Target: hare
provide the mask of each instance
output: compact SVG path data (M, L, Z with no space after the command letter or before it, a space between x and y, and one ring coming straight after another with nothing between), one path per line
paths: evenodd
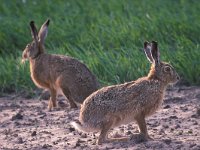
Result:
M49 18L41 27L40 31L38 33L33 20L30 23L30 25L32 36L33 41L27 45L23 52L22 56L22 60L26 60L28 59L30 63L30 67L31 77L36 86L40 88L46 89L50 91L50 99L48 105L48 109L50 110L53 108L57 107L56 96L60 90L65 96L66 96L69 102L71 108L76 108L78 103L82 104L85 98L98 89L99 84L96 78L86 66L82 63L74 58L68 56L48 54L44 52L44 41L47 35L48 30L48 26L50 22Z
M71 123L76 129L85 132L96 132L100 131L100 134L96 143L100 144L104 142L119 141L127 141L130 139L127 137L113 138L108 138L107 136L109 129L125 124L131 123L132 121L136 121L139 127L140 132L139 137L141 136L146 140L151 139L147 132L147 128L145 120L146 117L153 114L159 107L162 103L165 90L168 84L177 82L179 80L179 76L175 70L170 64L160 61L160 55L157 42L153 41L151 43L147 42L144 43L144 50L146 54L147 59L152 63L148 76L140 78L135 81L129 82L123 84L104 87L93 93L89 96L86 99L83 103L80 111L79 120Z

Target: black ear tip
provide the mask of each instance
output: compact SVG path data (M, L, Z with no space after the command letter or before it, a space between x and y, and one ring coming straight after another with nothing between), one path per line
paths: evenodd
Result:
M34 21L30 21L30 26L33 26L34 25Z
M46 24L48 26L50 22L50 19L47 19Z
M149 42L147 41L144 42L144 47L148 47L147 46Z
M153 44L157 45L159 43L156 41L152 41L152 45Z

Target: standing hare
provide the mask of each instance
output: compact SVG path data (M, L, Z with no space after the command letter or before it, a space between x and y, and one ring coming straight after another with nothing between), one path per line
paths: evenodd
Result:
M148 76L140 78L135 81L129 82L123 84L104 87L87 97L82 106L80 111L79 122L72 122L72 125L78 130L87 132L91 132L100 131L100 134L97 143L100 144L104 142L115 141L128 141L129 137L113 138L108 138L107 136L109 129L116 127L121 125L130 123L135 120L139 127L141 137L146 139L150 139L150 136L148 134L145 119L148 116L153 114L159 107L162 104L165 91L168 84L177 82L179 80L179 76L175 70L170 64L160 61L160 54L158 48L157 42L152 41L152 43L144 42L144 50L148 59L152 64Z
M47 35L48 26L50 21L49 18L42 26L38 34L34 21L30 21L30 25L33 41L27 45L24 51L22 56L23 60L29 59L30 63L30 67L31 77L33 81L38 87L46 89L50 91L50 99L48 105L48 109L50 110L53 108L57 107L56 96L60 90L67 98L69 102L71 108L75 108L77 107L76 103L83 103L84 99L88 96L93 92L97 90L99 86L99 84L96 78L84 64L77 60L73 58L67 56L57 55L46 54L44 51L44 41Z

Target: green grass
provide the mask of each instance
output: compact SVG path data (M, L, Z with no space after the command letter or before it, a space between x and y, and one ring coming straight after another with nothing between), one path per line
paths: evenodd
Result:
M149 1L131 0L71 0L65 1L59 0L34 0L30 1L26 0L20 0L16 1L8 0L0 0L1 3L0 8L0 91L3 92L7 89L12 89L16 91L24 89L30 90L36 88L31 80L28 63L23 66L20 62L22 51L25 47L27 43L31 41L31 37L28 24L30 20L34 20L39 28L48 17L51 21L49 28L49 33L45 43L48 53L52 53L63 54L75 57L85 63L93 72L103 85L115 84L137 79L139 77L147 74L149 68L149 64L142 50L144 40L158 40L160 49L162 60L169 62L174 65L178 72L185 81L195 85L200 85L200 35L200 17L199 15L200 5L199 1L191 0L153 0Z

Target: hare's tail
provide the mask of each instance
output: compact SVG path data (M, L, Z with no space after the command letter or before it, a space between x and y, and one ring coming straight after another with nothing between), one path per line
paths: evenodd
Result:
M79 121L77 122L72 122L70 123L76 130L84 132L91 132L98 131L98 129L96 128L92 128L86 125L81 124Z

